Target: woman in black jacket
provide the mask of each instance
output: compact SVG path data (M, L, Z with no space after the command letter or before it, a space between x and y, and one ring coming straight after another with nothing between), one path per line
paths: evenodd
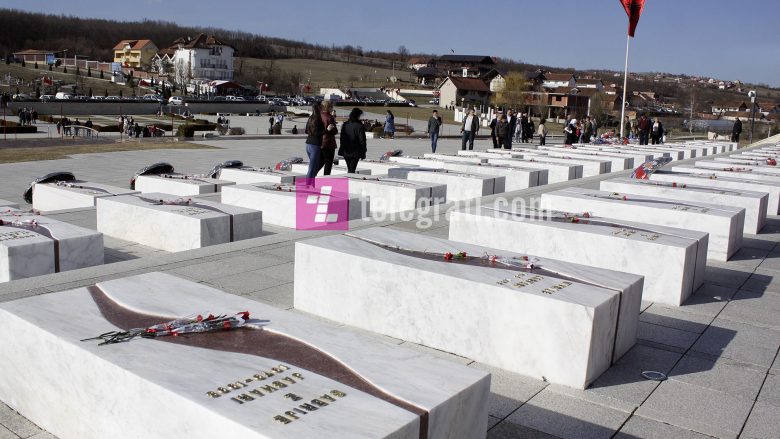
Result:
M321 104L316 102L312 106L312 113L307 122L306 129L307 138L306 141L306 149L309 161L307 175L307 179L311 179L315 178L320 168L321 147L325 130L325 126L322 120L321 113Z
M364 113L358 108L354 108L350 113L348 120L342 125L340 137L340 147L338 151L338 155L344 157L349 173L355 173L359 160L366 158L367 146L365 129L359 118Z

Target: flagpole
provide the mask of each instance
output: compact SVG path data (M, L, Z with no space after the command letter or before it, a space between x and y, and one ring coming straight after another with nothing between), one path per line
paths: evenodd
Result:
M621 110L620 127L620 142L624 137L624 131L625 125L624 121L625 117L626 101L627 83L628 65L629 46L631 35L627 35L626 51L625 62L624 77L623 92L621 104L622 108Z

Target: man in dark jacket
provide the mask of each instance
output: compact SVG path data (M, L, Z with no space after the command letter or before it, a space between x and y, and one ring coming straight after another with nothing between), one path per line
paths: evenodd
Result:
M511 109L507 111L507 117L508 129L507 127L508 135L504 139L504 145L503 145L505 149L512 149L512 139L515 134L516 129L517 125L517 117Z
M461 129L462 137L462 150L466 150L466 146L468 142L468 149L473 151L474 141L475 137L479 129L479 119L473 107L465 117L464 117Z
M438 110L433 110L432 115L428 122L427 132L429 135L431 141L431 145L432 153L436 153L437 144L440 133L440 129L442 124L442 118L438 114Z
M736 118L736 120L733 126L732 130L732 134L731 141L734 142L739 142L739 137L742 131L742 123L739 118Z
M651 126L650 121L645 114L642 114L639 119L638 126L639 133L640 145L647 145L648 143Z
M489 126L491 130L491 138L493 146L493 148L498 148L499 146L496 133L496 127L498 123L498 115L494 114L493 118L490 123Z
M355 173L359 160L366 158L367 146L365 129L359 117L364 113L358 108L354 108L351 112L348 120L342 125L340 137L340 147L338 151L338 155L344 157L348 169L348 173Z

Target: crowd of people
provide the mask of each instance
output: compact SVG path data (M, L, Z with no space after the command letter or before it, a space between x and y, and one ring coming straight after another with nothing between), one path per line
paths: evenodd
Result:
M17 115L19 119L19 124L22 126L28 126L37 124L38 120L38 114L37 110L33 108L29 109L25 107L26 108L21 108L17 111Z
M627 115L623 120L624 128L624 136L630 140L634 139L638 139L640 145L657 144L661 144L665 142L665 132L663 124L659 118L651 119L645 114L641 114L637 120L631 121Z
M87 137L93 137L94 125L89 117L86 122L81 122L77 117L75 120L71 120L65 116L57 122L56 127L58 135L61 134L65 136L78 136L83 135Z
M165 131L153 125L142 126L131 116L120 115L117 120L118 129L120 133L124 133L128 138L155 137L162 137Z

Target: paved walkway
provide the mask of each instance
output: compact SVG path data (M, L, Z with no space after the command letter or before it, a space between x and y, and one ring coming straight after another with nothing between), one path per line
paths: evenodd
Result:
M704 438L708 437L769 439L780 437L780 362L777 358L780 345L780 275L780 217L772 216L760 235L746 235L744 247L727 263L707 261L706 284L681 308L643 302L638 344L585 391L575 390L482 365L467 359L398 340L393 342L492 372L488 438ZM268 227L264 237L179 253L160 252L116 240L107 239L108 255L118 261L107 265L0 284L0 301L87 285L102 280L152 271L164 271L295 312L293 305L294 241L323 234ZM139 151L83 155L64 160L0 165L0 198L19 201L21 191L34 176L60 169L73 171L80 178L125 186L134 169L164 159L183 172L202 172L218 161L241 158L246 164L260 166L303 153L302 141L278 139L237 141L225 140L209 142L216 150ZM0 439L52 437L0 403ZM413 155L428 151L426 140L369 140L369 156L378 156L386 150L400 148ZM374 223L352 222L351 227L383 226L441 237L448 236L447 218L439 218L429 229L419 230L415 221ZM628 173L624 172L515 192L509 195L528 198L553 189L571 185L597 187L599 180ZM52 215L79 225L94 227L93 209ZM661 383L642 379L641 371L654 370L669 374L669 379ZM453 154L460 144L457 140L443 140L440 149ZM489 142L482 140L477 148L486 148Z

